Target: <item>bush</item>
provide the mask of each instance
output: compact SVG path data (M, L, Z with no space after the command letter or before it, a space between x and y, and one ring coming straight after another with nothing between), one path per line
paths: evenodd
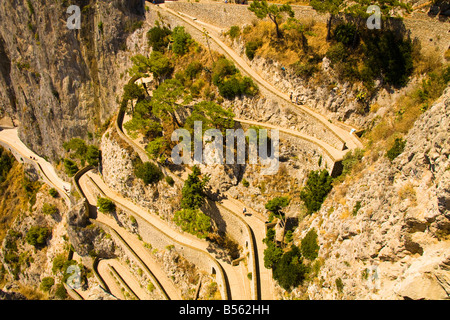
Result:
M229 29L228 33L231 39L235 39L235 38L239 37L240 33L240 27L238 26L231 26L230 31Z
M284 253L280 260L274 265L273 270L273 278L278 281L279 285L288 291L296 287L302 283L308 270L308 269L303 263L301 255L300 250L297 246L293 245L292 246L289 252Z
M0 183L6 180L7 175L11 169L14 161L13 156L8 153L3 147L0 147Z
M364 154L364 150L358 148L354 150L351 150L345 154L343 159L342 162L343 169L341 175L342 176L343 176L347 175L356 164L360 162Z
M317 234L314 228L308 232L302 240L301 243L301 252L304 257L312 261L318 257L318 253L320 248L317 241Z
M32 226L28 232L27 233L25 239L27 243L36 247L42 246L45 244L50 232L48 228L36 226Z
M49 193L53 198L57 198L59 195L59 194L55 188L51 188L49 191Z
M281 218L284 215L281 210L285 207L288 206L290 201L288 197L275 197L267 202L265 205L265 208L272 213L277 216Z
M44 279L43 277L41 284L40 283L40 288L41 290L46 292L50 291L50 290L53 286L55 282L54 281L53 277L45 277Z
M149 45L153 48L154 51L158 51L163 52L165 51L169 43L169 37L172 33L171 30L164 26L164 27L157 25L149 30L147 33L147 37Z
M154 164L149 162L144 162L146 163L139 164L136 166L134 171L137 178L139 178L143 180L143 181L146 185L151 184L157 183L162 179L163 175L163 174L159 168Z
M248 188L250 184L245 178L243 180L242 178L242 183L244 187Z
M172 47L172 51L176 54L183 55L187 52L189 48L189 44L192 43L192 39L190 34L186 32L184 27L180 26L178 26L173 29L172 36L173 42Z
M391 162L399 155L402 153L406 144L406 140L405 142L402 138L396 138L394 144L391 149L388 150L386 155Z
M323 170L321 171L310 171L306 185L301 192L300 195L301 200L303 200L307 209L307 213L310 214L319 210L321 205L332 188L332 179L327 170Z
M67 292L63 284L64 283L61 283L57 285L57 288L55 292L55 296L59 299L63 300L67 298Z
M64 164L65 170L69 177L70 177L74 176L77 171L78 173L78 169L79 171L77 164L73 161L69 159L64 159Z
M162 154L168 145L168 144L164 137L158 137L149 142L145 149L146 149L147 153L152 159L156 159L160 154Z
M99 211L103 213L109 212L113 212L114 211L116 206L115 205L113 201L107 198L98 197L97 200L97 206Z
M268 269L272 268L278 263L281 258L283 254L283 250L277 246L272 242L267 242L267 247L264 251L264 267Z
M42 208L42 212L46 215L53 215L58 213L58 208L54 205L48 203L44 203Z
M201 171L197 166L194 166L190 175L189 173L187 180L186 180L182 189L182 194L181 207L185 209L191 209L193 210L198 209L204 204L206 195L205 188L209 181L209 176L203 177L203 179L200 179Z
M175 182L173 178L170 176L165 176L165 181L171 186L173 186Z
M174 222L183 229L182 230L193 234L202 239L206 238L211 228L211 224L210 217L206 216L203 212L198 209L183 209L176 212L174 216Z
M89 145L87 148L86 157L86 161L87 161L89 165L96 166L98 166L99 162L100 152L97 146Z
M193 61L187 66L184 72L185 76L191 80L197 77L198 74L202 71L203 67L202 63L198 61Z
M351 23L345 23L337 26L334 31L334 37L336 41L340 42L346 46L348 46L353 45L355 37L357 38L357 30L355 25Z
M262 41L260 40L256 40L258 41L250 41L246 43L245 48L245 53L249 60L253 60L257 49L261 47L262 45Z

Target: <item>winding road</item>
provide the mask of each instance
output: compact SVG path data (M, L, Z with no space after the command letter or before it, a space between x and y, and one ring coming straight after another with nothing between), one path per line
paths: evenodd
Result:
M362 147L361 143L357 137L349 131L353 128L341 123L331 123L324 116L305 106L293 104L287 94L274 87L249 66L247 62L221 40L218 35L222 29L174 11L162 4L160 8L189 24L201 32L207 30L211 39L219 45L236 64L242 70L251 77L261 86L282 99L289 105L294 106L315 119L323 125L346 146L349 150ZM209 243L199 239L189 234L180 232L172 228L168 223L109 188L99 175L89 170L79 178L79 183L90 205L95 207L98 193L104 194L118 204L129 209L159 230L178 242L195 248L207 254ZM256 281L258 286L256 296L261 299L266 300L274 299L274 285L271 270L264 268L263 257L264 245L262 241L265 236L265 217L251 208L247 208L249 215L242 217L242 208L244 204L225 193L226 198L220 201L219 210L228 210L243 220L250 230L254 246L253 253L256 263L254 267ZM71 184L59 178L54 168L50 163L27 148L19 138L17 128L0 128L0 143L11 151L19 161L31 163L41 174L41 178L52 187L56 189L70 207L72 203L70 196ZM180 291L173 283L156 260L143 245L137 237L118 225L115 220L97 211L95 219L115 231L121 237L125 244L131 248L159 283L169 298L178 300L182 298ZM115 296L124 297L119 288L114 286L110 272L116 273L133 294L139 299L149 299L148 293L140 287L133 275L121 264L116 260L104 260L99 263L98 270L108 282ZM231 299L252 299L254 295L247 275L249 271L242 262L235 266L220 260L216 260L220 265L226 275L227 282ZM245 119L234 119L239 122L251 125L257 125L278 130L313 143L325 151L335 162L342 159L347 150L339 150L317 138L289 129ZM142 147L129 141L127 136L126 142L131 145L144 161L151 161ZM180 184L186 179L188 172L184 171L181 178L165 169L165 173L177 179ZM117 131L125 136L120 125Z

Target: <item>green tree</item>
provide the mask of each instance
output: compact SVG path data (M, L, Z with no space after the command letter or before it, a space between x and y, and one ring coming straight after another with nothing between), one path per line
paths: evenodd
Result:
M267 247L264 251L264 267L268 269L272 269L280 260L283 255L283 250L274 243L270 241L267 245Z
M172 46L172 50L175 54L182 55L183 55L188 51L190 43L193 41L190 34L186 32L184 27L182 26L178 26L173 29L172 36L173 42Z
M116 207L113 201L107 198L99 197L97 199L97 206L99 211L103 213L112 212L114 211Z
M0 145L0 183L6 180L7 175L11 169L14 161L13 156L9 153L2 147Z
M182 189L182 194L181 207L184 209L200 209L205 202L206 194L206 187L209 181L210 177L206 176L200 179L201 173L200 169L195 165L192 169L192 173L188 175L188 177L186 180Z
M196 121L202 121L202 126L203 132L211 128L220 129L224 135L226 129L230 129L234 128L234 113L229 109L225 109L216 103L211 101L203 101L194 105L193 111L190 116L186 118L184 127L192 133L193 133L194 123Z
M318 235L313 227L305 236L301 241L301 252L304 257L312 261L318 257L318 253L320 248L318 244L317 239Z
M202 210L196 209L185 208L176 212L174 216L174 222L182 228L182 230L188 232L197 236L198 237L203 239L207 237L209 232L211 228L211 223L210 218L201 211Z
M154 27L152 28L147 32L147 37L149 44L153 49L153 51L157 51L164 52L166 49L169 43L169 37L172 33L170 29L169 29L165 26L160 26L159 23Z
M136 165L134 172L135 172L136 177L142 179L144 183L144 184L148 185L149 184L153 184L157 183L163 178L163 174L159 168L154 164L150 162L145 162L140 164Z
M65 170L69 177L71 177L79 170L77 164L73 161L69 159L64 159L64 164Z
M79 138L72 138L70 141L63 143L63 147L67 153L73 151L74 156L78 158L83 158L87 150L87 146L84 140L83 140Z
M170 79L163 82L157 89L153 91L153 95L150 104L152 108L152 114L156 117L161 119L166 122L171 120L173 124L175 124L181 127L181 125L175 115L175 110L183 104L180 100L186 101L186 94L185 89L180 81L176 79Z
M150 59L142 54L138 54L130 58L133 63L133 65L128 71L131 76L138 78L146 77L150 71Z
M323 202L328 194L332 188L332 178L326 169L319 171L310 171L306 184L302 191L300 193L300 197L304 202L307 209L307 213L310 214L319 210Z
M98 166L99 162L100 153L99 148L93 145L89 145L87 148L86 155L86 161L87 161L89 165L96 166Z
M387 151L386 155L391 162L399 155L402 153L405 147L406 143L406 141L401 138L396 138L394 142L394 145Z
M26 235L26 239L27 243L36 247L37 247L41 246L45 244L47 239L50 234L50 233L49 229L45 227L33 226L29 229L29 230Z
M67 292L63 284L64 283L59 283L57 286L55 293L55 295L58 299L63 300L67 298Z
M53 277L44 277L41 282L40 287L41 290L46 292L50 291L50 290L53 286L55 282Z
M170 60L162 53L158 51L154 51L150 54L149 63L149 70L153 75L155 79L159 80L163 79L173 72L173 66Z
M144 99L145 95L145 90L140 86L135 83L128 83L124 86L124 90L123 99L128 100L133 100L137 99L138 101Z
M254 13L259 19L263 19L267 17L275 24L277 38L281 38L282 35L279 26L284 13L290 17L294 17L294 12L289 4L279 5L274 4L270 5L264 0L260 1L258 0L254 0L250 5L248 9Z
M270 212L276 216L281 219L284 219L284 214L282 211L282 209L288 206L290 201L289 197L284 196L286 197L276 197L270 200L265 204L265 208Z
M169 144L165 138L163 137L158 137L150 141L146 147L147 154L152 158L155 159L160 155L164 153L167 148L168 148Z
M287 252L283 254L279 261L274 265L273 270L273 275L274 279L278 281L279 285L288 291L302 283L308 271L308 269L303 263L300 250L296 245L292 245L291 249Z
M50 216L58 213L58 209L55 205L47 203L44 203L42 207L42 212L46 215L50 215Z
M49 191L49 193L53 198L57 198L59 195L59 194L55 188L51 188Z

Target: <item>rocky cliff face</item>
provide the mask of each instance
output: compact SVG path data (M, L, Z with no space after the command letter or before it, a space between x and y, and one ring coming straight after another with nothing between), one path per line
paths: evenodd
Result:
M319 256L323 263L317 278L308 286L307 295L313 299L395 299L399 298L422 299L448 299L450 292L450 278L448 273L450 266L449 236L450 232L450 164L449 160L450 146L448 139L450 115L450 90L449 88L433 107L421 116L405 138L407 142L405 149L392 163L383 155L349 182L344 183L333 190L319 212L302 221L297 231L301 239L312 227L317 231L320 248Z
M135 22L143 18L144 12L143 1L135 0L95 1L91 0L61 1L9 0L0 2L0 109L20 123L20 135L23 141L38 153L51 159L57 159L63 142L75 136L86 138L89 132L94 133L100 126L115 110L121 81L120 76L128 66L128 59L126 38L136 26ZM78 5L81 11L81 30L69 30L66 25L68 18L72 15L66 11L69 5Z

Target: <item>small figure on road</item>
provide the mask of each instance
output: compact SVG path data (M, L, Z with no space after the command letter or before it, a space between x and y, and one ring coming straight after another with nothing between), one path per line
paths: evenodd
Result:
M246 208L244 206L243 211L244 217L246 214Z
M292 103L293 100L293 92L290 93L290 99Z

